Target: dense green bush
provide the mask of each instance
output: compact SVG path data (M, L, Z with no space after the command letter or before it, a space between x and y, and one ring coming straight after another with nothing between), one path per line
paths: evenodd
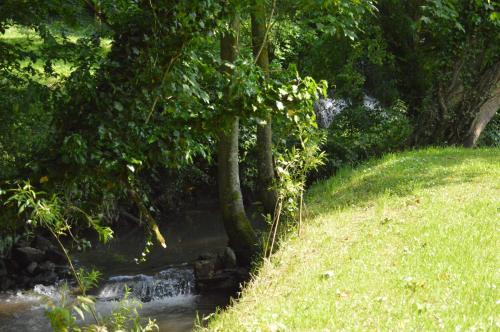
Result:
M38 161L48 155L48 149L53 141L54 129L52 125L53 114L54 110L52 106L54 102L53 94L45 87L35 83L32 83L22 90L9 90L7 95L0 96L0 117L2 120L0 123L0 181L16 177L23 176L26 170L37 171Z
M369 109L362 106L354 106L347 109L337 116L328 130L328 137L327 142L324 148L328 156L326 164L320 172L320 176L329 176L342 166L346 164L355 164L372 157L377 156L389 151L394 151L403 148L411 132L411 127L408 119L406 115L406 107L404 103L400 102L396 102L393 106L379 109Z

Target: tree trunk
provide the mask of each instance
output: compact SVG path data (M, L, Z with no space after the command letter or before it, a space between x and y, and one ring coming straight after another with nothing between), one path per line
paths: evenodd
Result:
M246 266L250 265L253 257L257 250L257 238L253 229L249 221L246 216L241 191L239 175L238 145L239 129L239 118L235 115L230 115L226 118L228 126L223 126L219 134L219 140L217 148L218 164L218 176L219 198L224 224L229 240L229 246L234 250L240 265ZM238 50L237 36L239 29L239 18L235 15L231 20L231 31L223 36L221 40L221 61L233 63L237 56ZM225 100L231 102L231 90L228 87L225 92ZM223 66L222 70L228 74L232 74L232 70L227 66Z
M259 125L257 129L257 151L258 183L260 194L260 198L263 204L265 213L273 214L276 205L277 197L276 191L271 188L275 176L274 171L272 151L272 119L271 114L267 114L264 119L265 125ZM257 65L261 67L266 77L269 76L269 61L268 48L266 34L266 4L265 0L255 0L252 13L252 35L253 51Z
M500 107L500 89L497 89L494 96L490 98L481 106L472 123L464 143L464 147L474 147L476 144L482 132L493 117Z
M486 97L481 99L481 102L477 108L477 112L464 140L464 147L474 147L476 144L482 132L486 126L493 117L500 107L500 60L484 72L474 92Z

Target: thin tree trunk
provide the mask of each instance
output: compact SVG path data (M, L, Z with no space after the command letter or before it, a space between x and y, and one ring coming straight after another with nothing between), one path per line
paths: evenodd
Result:
M239 160L238 156L239 120L237 116L233 115L226 117L228 126L223 126L219 134L219 140L217 148L218 162L218 177L219 197L224 224L229 240L229 246L234 250L240 265L249 266L257 249L257 238L253 229L246 215L242 197L239 174ZM224 35L221 40L221 60L232 63L236 59L238 51L238 45L237 36L239 29L239 18L236 14L231 21L231 25L232 31ZM229 87L225 92L226 93L225 100L229 101L232 99ZM223 66L222 70L228 74L232 74L232 70L227 66Z
M146 221L152 233L154 234L157 241L163 248L167 247L166 241L161 233L157 224L153 217L147 208L144 204L138 193L133 189L128 190L130 196L138 208L141 215Z
M271 188L275 176L274 171L272 151L272 119L271 114L267 114L264 119L266 124L258 126L257 131L257 161L260 198L263 204L265 213L272 214L276 206L277 196L276 192ZM261 67L267 77L269 74L269 60L268 47L266 39L266 4L265 0L255 0L252 15L252 35L253 51L257 65Z

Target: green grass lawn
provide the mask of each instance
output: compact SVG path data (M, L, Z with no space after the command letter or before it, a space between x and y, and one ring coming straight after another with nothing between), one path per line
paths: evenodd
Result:
M264 263L257 276L245 289L241 299L227 310L218 314L210 321L209 330L238 331L319 331L342 330L419 331L440 330L453 331L500 330L500 283L500 244L498 234L500 223L500 149L482 149L470 150L450 149L433 149L390 155L353 170L345 169L333 178L317 184L310 189L307 197L308 215L302 237L289 238L271 260Z

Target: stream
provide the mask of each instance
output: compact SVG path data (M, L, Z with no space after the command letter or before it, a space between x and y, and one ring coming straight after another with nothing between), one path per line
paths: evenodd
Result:
M123 296L125 285L130 288L130 297L140 301L139 314L143 317L149 317L155 320L161 331L191 331L196 318L205 316L215 311L217 307L224 307L229 301L230 293L221 291L201 294L196 293L193 267L186 262L193 262L201 253L220 253L224 251L227 240L221 219L216 208L207 206L188 211L181 215L161 223L161 230L167 241L167 250L155 245L151 247L146 262L138 264L133 260L140 257L145 245L144 233L141 228L133 227L119 229L115 235L115 239L107 244L96 244L86 251L72 253L77 266L94 267L102 272L100 285L94 292L96 296L96 309L100 315L105 316L117 307L119 299ZM36 285L33 290L0 293L0 332L27 331L51 331L48 320L44 314L44 299L56 299L60 296L56 285L50 286Z

